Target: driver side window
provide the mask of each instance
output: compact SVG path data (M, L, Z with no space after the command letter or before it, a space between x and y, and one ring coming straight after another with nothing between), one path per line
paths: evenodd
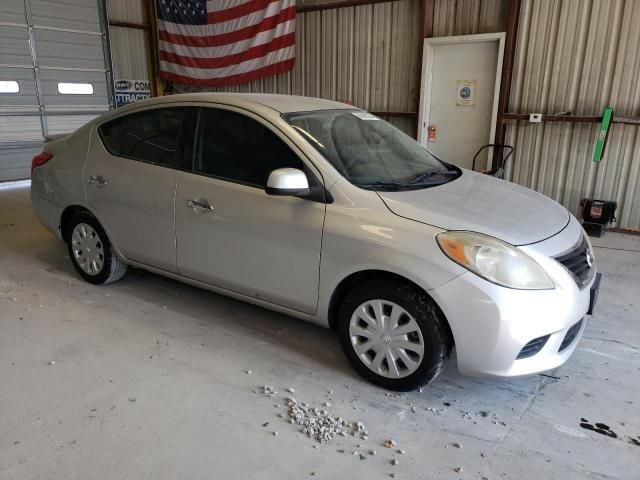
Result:
M275 169L288 167L302 169L304 164L293 151L273 132L258 122L242 114L221 109L203 108L200 113L194 168L194 172L258 187L265 187L270 173Z

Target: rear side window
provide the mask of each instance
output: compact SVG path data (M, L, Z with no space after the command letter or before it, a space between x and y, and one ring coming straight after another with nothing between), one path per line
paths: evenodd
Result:
M177 166L176 157L176 151L180 130L185 108L171 108L169 109L160 109L148 111L128 116L122 144L121 155L146 162L168 166Z
M179 167L176 152L181 126L185 112L185 108L166 108L147 111L122 117L102 125L98 130L103 143L108 152L115 155L169 167Z
M254 186L264 187L271 172L275 169L289 167L303 169L303 163L293 151L273 132L258 122L241 114L224 110L209 108L202 108L200 116L200 125L196 150L194 170L197 172Z
M112 121L100 127L99 130L100 136L106 149L113 155L121 155L122 141L123 141L126 122L126 116L125 118Z

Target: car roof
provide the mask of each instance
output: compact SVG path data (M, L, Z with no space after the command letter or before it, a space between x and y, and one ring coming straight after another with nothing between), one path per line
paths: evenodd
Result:
M317 110L340 109L354 109L354 107L345 103L318 98L290 95L272 94L250 93L206 92L198 93L178 94L159 97L133 103L125 107L118 108L117 112L155 105L168 104L179 102L208 102L219 103L241 107L247 107L261 105L282 113L286 113Z

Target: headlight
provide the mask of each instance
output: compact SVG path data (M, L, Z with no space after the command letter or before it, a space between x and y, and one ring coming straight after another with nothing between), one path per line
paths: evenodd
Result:
M436 238L441 249L450 259L483 278L491 282L508 288L534 290L553 289L554 283L536 261L522 251L507 243L490 236L472 232L462 231L451 231L438 234Z

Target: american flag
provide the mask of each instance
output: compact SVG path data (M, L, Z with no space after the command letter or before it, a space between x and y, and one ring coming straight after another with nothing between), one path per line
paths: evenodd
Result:
M181 83L209 86L224 86L247 82L284 72L293 68L295 43L295 0L156 0L156 11L158 22L160 71L163 78Z

